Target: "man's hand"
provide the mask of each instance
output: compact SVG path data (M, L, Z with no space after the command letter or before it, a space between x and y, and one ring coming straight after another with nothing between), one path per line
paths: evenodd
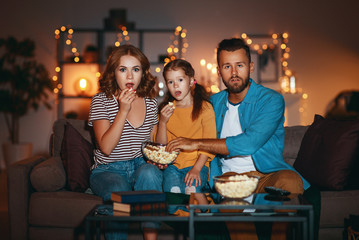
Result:
M198 149L198 144L196 139L192 139L180 137L169 142L166 147L166 151L170 152L174 151L178 152L183 151L194 151Z

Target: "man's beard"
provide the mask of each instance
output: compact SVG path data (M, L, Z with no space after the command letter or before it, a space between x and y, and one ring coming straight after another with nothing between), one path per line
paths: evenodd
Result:
M249 84L249 75L244 79L237 76L232 76L230 80L228 82L224 81L223 82L224 84L227 88L230 93L240 93L245 89L246 89ZM236 84L232 85L231 86L230 82L233 78L241 79L242 83L241 85Z

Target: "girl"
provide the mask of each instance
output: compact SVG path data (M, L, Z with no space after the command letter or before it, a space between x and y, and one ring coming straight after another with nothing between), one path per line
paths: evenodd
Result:
M157 92L155 87L157 82L156 78L150 74L149 70L150 66L148 59L139 49L131 45L124 45L115 49L109 58L102 78L99 80L100 92L92 98L89 120L89 125L93 127L97 144L97 148L94 153L95 163L90 178L90 184L91 188L95 194L100 196L106 201L111 199L111 192L118 191L145 190L155 190L162 191L162 172L155 165L147 164L144 160L141 151L141 142L152 139L153 135L157 128L158 120L157 102L155 98ZM106 238L112 238L111 234L107 234ZM114 233L117 239L121 237ZM126 234L122 238L127 238Z
M208 101L208 96L205 90L201 85L197 84L194 78L195 72L190 63L184 60L178 59L167 64L163 71L163 76L166 82L168 90L167 94L163 102L160 106L160 118L156 137L156 141L164 144L178 137L197 138L216 138L216 127L214 113L212 106ZM164 183L163 187L165 192L184 193L189 194L193 192L202 192L207 183L209 170L209 162L215 156L209 153L200 151L195 151L191 152L181 152L173 165L169 165L164 171Z

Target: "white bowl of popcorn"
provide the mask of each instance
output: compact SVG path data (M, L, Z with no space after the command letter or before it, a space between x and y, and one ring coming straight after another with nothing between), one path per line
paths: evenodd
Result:
M158 164L167 165L172 164L176 159L179 153L177 152L168 152L165 150L166 146L165 144L162 144L149 141L145 141L142 145L142 152L145 158L149 159L148 160Z
M243 174L225 174L220 176L214 177L214 185L216 190L222 197L227 198L244 198L249 196L254 193L258 185L259 177L254 176L250 176Z

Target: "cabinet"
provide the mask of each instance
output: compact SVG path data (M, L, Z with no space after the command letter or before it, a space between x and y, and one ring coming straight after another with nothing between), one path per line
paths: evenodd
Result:
M134 29L127 32L102 29L64 29L60 31L56 38L56 55L57 65L59 70L57 76L58 95L57 104L57 118L64 118L67 112L78 112L81 108L84 113L78 114L77 118L86 119L92 96L97 92L97 82L103 70L111 48L114 47L117 41L122 39L122 44L129 43L141 49L148 58L151 64L151 70L152 74L156 75L161 79L160 75L163 65L164 56L171 55L177 58L182 58L186 49L184 43L186 42L185 35L181 34L186 32L182 28L178 27L173 29ZM75 85L82 77L90 78L92 83L91 92L76 92ZM85 47L90 45L95 49L97 54L97 58L91 62L81 60L80 50L84 51ZM125 36L129 36L130 40L124 40ZM78 57L78 62L74 61L76 56ZM171 48L169 52L166 50Z

